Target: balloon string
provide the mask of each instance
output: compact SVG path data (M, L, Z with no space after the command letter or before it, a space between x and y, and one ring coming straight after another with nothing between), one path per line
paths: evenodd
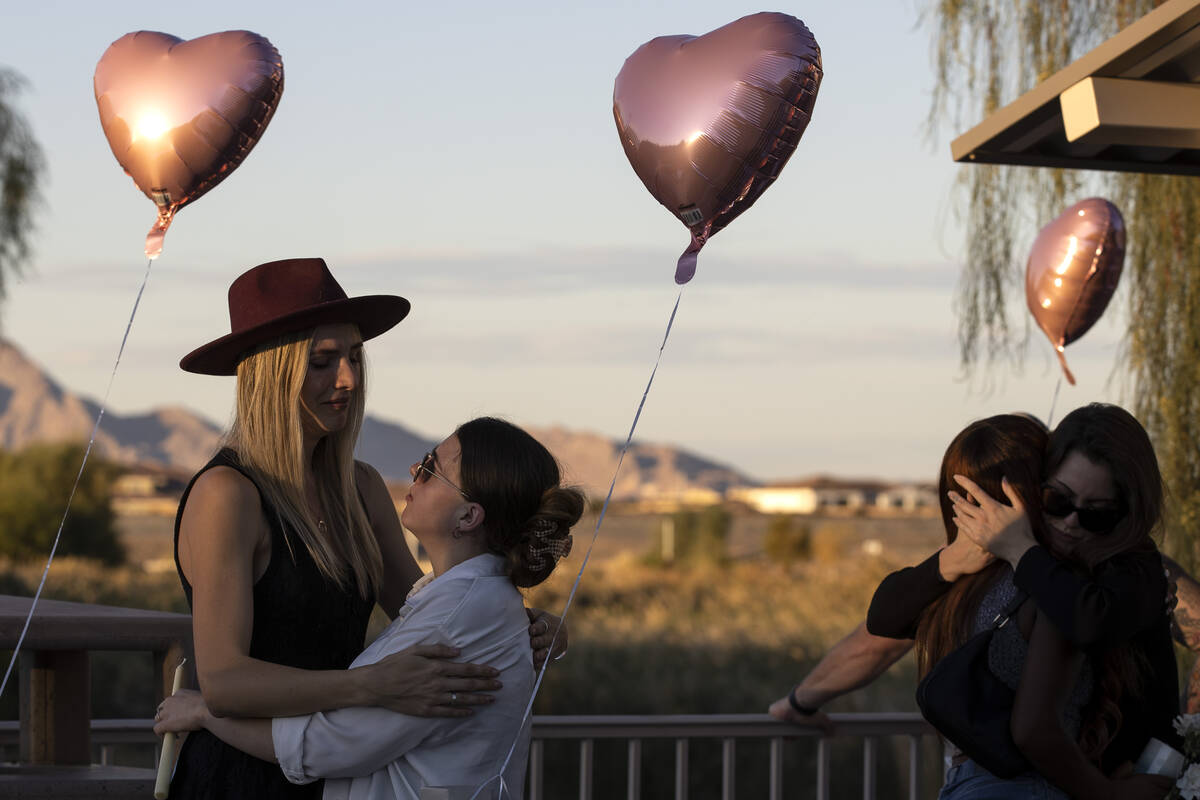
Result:
M24 641L37 605L47 580L49 570L61 538L72 502L80 482L99 429L125 346L145 288L149 277L151 267L154 259L150 258L125 329L112 371L78 472L71 490L39 584L34 596L26 619L0 686L0 697L2 697Z
M549 648L551 652L571 607L613 495L623 461L630 447L632 439L659 366L679 307L683 292L681 287L671 312L652 372L637 408L630 430L622 447L606 497L596 521L591 540L560 616L560 623L555 628ZM505 788L502 777L508 766L526 724L530 719L533 704L543 681L546 669L551 660L548 656L541 666L530 697L524 712L518 734L514 740L497 774L482 783L471 796L472 800L489 784L498 778L501 780L501 798Z
M1055 388L1046 424L1047 428L1052 429L1054 414L1063 379L1062 375L1059 375Z

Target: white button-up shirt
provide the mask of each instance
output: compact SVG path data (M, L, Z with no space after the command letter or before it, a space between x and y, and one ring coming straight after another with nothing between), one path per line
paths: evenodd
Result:
M351 665L364 666L416 644L446 644L460 648L462 661L491 665L499 670L503 687L492 704L473 707L476 713L466 718L414 717L375 707L351 707L302 716L274 718L272 728L275 755L289 782L306 783L326 777L324 800L418 800L421 786L478 786L496 776L511 746L516 745L504 776L507 797L522 798L530 726L520 727L535 677L523 599L504 572L504 558L486 553L461 563L415 589L394 621ZM494 780L478 798L498 797L499 782Z

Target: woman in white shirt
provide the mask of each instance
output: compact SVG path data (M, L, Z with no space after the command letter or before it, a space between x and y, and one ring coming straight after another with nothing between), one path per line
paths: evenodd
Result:
M462 660L495 666L503 687L470 718L414 717L375 707L353 707L293 717L254 720L213 717L197 692L182 692L166 700L156 717L155 733L204 728L231 745L259 758L277 762L290 782L305 783L326 777L324 798L418 800L422 786L476 787L495 781L479 797L498 797L500 768L508 760L503 777L507 797L522 797L529 730L521 726L534 681L528 619L518 587L536 586L570 550L570 529L582 513L585 498L576 490L562 487L559 469L552 455L528 433L500 419L480 418L465 424L410 469L413 479L400 520L421 541L432 563L432 572L417 582L396 619L354 662L351 668L374 663L390 654L417 644L444 644L460 648Z

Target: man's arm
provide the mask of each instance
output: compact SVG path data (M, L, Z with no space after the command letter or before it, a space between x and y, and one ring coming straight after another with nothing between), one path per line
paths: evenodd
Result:
M876 636L868 632L865 622L859 624L851 633L835 644L792 692L797 703L804 708L816 709L834 699L871 683L908 652L914 645L913 640ZM787 695L770 705L769 713L778 719L793 722L813 722L825 726L829 721L821 714L806 715L796 712Z

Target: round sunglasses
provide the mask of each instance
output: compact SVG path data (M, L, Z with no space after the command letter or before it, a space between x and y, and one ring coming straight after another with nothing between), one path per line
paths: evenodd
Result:
M421 461L415 468L413 475L413 481L419 483L427 481L429 476L435 477L452 487L466 499L471 500L470 496L461 488L444 476L437 472L434 468L436 461L436 451L429 451L423 457Z
M1101 534L1108 533L1123 519L1127 512L1124 507L1092 508L1082 508L1075 505L1071 497L1051 485L1043 485L1042 490L1042 507L1045 514L1057 518L1065 518L1072 513L1076 514L1080 527L1092 533Z

